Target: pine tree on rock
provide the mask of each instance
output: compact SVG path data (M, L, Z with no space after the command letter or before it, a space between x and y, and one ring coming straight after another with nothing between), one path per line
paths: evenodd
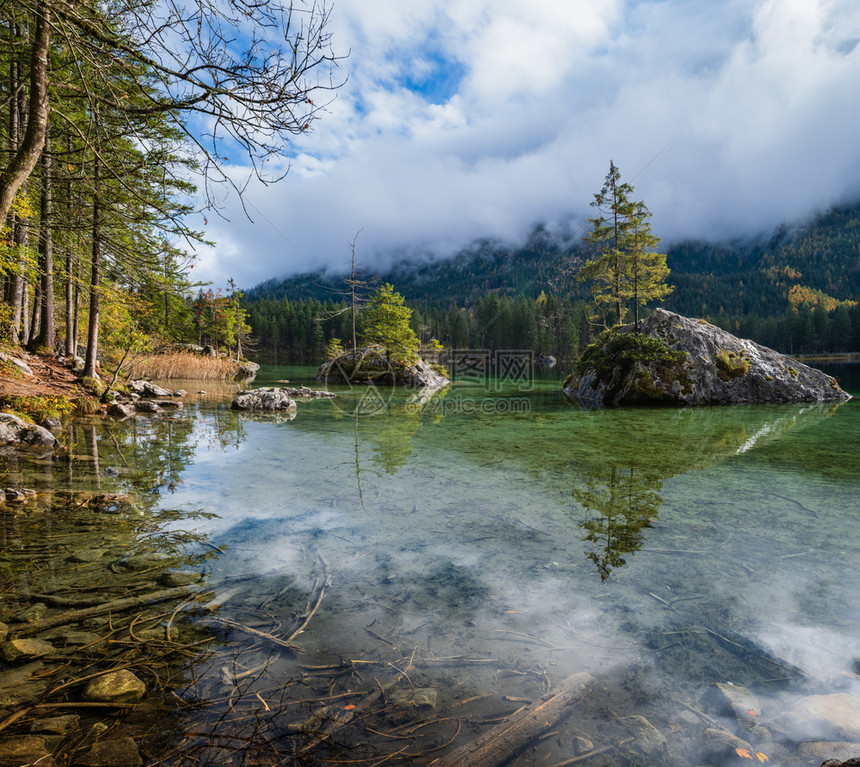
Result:
M595 257L586 262L577 274L578 280L590 280L593 299L598 307L609 303L614 310L616 323L623 322L629 300L633 302L636 321L638 325L639 308L650 301L663 299L673 289L665 283L669 272L665 255L654 252L661 239L652 234L650 222L651 214L644 202L631 200L634 190L631 184L621 182L619 169L612 162L600 193L595 194L591 206L597 208L601 215L587 219L593 228L585 239L597 249Z
M418 358L419 341L410 324L412 309L405 306L403 297L393 289L391 284L385 283L371 298L365 316L366 322L365 343L383 346L390 359L408 364L415 362Z
M600 192L595 194L591 206L597 208L601 215L588 219L593 229L584 239L597 248L597 254L582 267L577 275L580 280L589 280L595 304L599 307L610 303L615 309L615 320L618 324L623 321L625 310L623 303L623 288L625 269L625 254L630 235L634 202L629 201L634 189L631 185L621 182L619 169L610 161L610 168Z
M655 251L661 240L652 233L650 223L651 214L643 202L636 202L634 206L631 219L629 250L626 255L626 272L624 276L622 296L633 301L634 313L634 320L637 330L639 325L639 308L651 301L662 301L674 288L666 283L670 271L666 261L666 254Z

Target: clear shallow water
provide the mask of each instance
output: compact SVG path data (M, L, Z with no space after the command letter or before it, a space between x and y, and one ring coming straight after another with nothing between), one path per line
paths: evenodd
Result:
M233 663L203 666L182 695L220 701L182 725L201 734L193 746L216 743L233 754L274 751L308 764L351 759L402 761L425 763L485 731L489 721L541 696L572 672L587 671L599 685L550 738L529 748L518 763L560 764L578 754L577 735L609 750L590 758L592 764L644 763L621 748L623 716L644 715L669 741L666 763L704 764L694 714L708 685L720 681L750 687L758 694L764 719L805 693L839 691L859 693L860 611L853 576L860 552L860 400L840 405L586 411L564 400L553 377L527 391L459 384L431 398L404 391L339 391L337 400L299 401L296 418L232 413L227 390L200 398L174 416L99 427L98 466L105 478L146 480L160 507L216 513L193 525L223 552L205 567L222 603L219 616L262 632L289 635L293 626L307 625L293 640L304 651L297 655L252 641L247 631L220 626L237 649ZM437 691L434 710L398 709L392 691L413 686ZM254 385L313 383L311 369L264 367ZM337 731L325 746L309 752L316 732L354 705L363 715ZM379 686L389 694L362 707ZM851 391L851 367L840 376Z

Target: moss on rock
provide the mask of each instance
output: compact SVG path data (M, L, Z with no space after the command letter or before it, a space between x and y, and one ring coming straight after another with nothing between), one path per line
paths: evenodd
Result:
M727 381L747 375L749 373L751 365L750 361L743 353L739 354L726 349L722 349L717 354L715 359L718 375L721 380Z

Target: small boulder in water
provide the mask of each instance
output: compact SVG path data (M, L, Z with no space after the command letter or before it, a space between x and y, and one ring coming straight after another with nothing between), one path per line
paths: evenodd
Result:
M295 401L291 399L284 389L272 387L240 391L233 401L231 407L237 410L293 411L297 408Z

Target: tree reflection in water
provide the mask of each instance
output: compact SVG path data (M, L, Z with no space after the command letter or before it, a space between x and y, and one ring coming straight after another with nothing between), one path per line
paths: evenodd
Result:
M652 522L658 514L663 501L659 493L663 480L632 466L625 466L618 462L590 471L574 485L571 496L589 512L579 526L586 532L582 540L595 545L586 557L595 564L602 580L606 580L615 568L626 565L625 556L636 552L645 542L644 531L652 526Z

